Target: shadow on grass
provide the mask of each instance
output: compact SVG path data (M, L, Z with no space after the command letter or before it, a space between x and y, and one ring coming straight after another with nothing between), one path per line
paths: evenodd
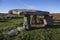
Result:
M0 19L0 22L7 22L11 19Z
M55 25L49 26L51 25L47 25L43 27L31 27L30 30L34 30L41 29L52 28L60 28L60 25Z

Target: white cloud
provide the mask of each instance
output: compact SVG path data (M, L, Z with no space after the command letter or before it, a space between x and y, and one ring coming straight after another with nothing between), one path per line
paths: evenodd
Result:
M33 5L28 4L24 2L22 1L24 0L15 0L17 3L21 4L28 9L38 9ZM3 0L1 1L4 2L9 1L9 0ZM10 0L10 1L12 1L14 0Z
M17 0L19 4L20 4L20 3L26 7L28 8L26 9L36 9L38 8L34 6L26 3L21 0Z
M24 3L23 4L29 9L36 9L36 7L32 5Z

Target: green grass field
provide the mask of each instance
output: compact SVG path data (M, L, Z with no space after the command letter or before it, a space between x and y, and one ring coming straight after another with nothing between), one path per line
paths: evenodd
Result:
M43 28L32 30L28 30L30 31L25 30L19 33L18 35L12 36L5 35L1 34L2 31L8 30L14 28L18 25L22 23L23 23L23 19L13 19L11 20L10 20L6 22L0 22L0 38L1 40L3 37L3 40L60 40L60 28Z

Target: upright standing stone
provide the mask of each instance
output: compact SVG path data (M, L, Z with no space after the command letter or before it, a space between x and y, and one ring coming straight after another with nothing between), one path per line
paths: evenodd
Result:
M37 20L37 16L35 15L33 16L34 20L34 24L36 24L37 23L36 18Z
M28 15L27 18L27 22L29 29L30 27L30 15Z
M33 24L33 20L34 22L33 17L31 14L30 19L30 25Z
M24 29L27 24L27 17L24 17L24 21L23 25Z
M47 25L47 23L46 19L43 19L44 23L44 25Z
M23 27L27 29L31 28L30 27L30 15L26 15L24 18L24 22Z
M47 25L53 25L53 19L48 15L46 15L45 18L47 21Z

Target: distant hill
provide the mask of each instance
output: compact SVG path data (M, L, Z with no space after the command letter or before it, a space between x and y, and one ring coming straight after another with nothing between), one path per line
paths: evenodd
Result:
M52 15L54 20L60 20L60 13L53 13L49 15Z
M20 17L21 15L14 14L4 13L0 13L0 20L2 18L13 17ZM60 20L60 13L52 13L48 15L53 16L53 19L56 20ZM22 15L22 17L23 17L23 16Z

